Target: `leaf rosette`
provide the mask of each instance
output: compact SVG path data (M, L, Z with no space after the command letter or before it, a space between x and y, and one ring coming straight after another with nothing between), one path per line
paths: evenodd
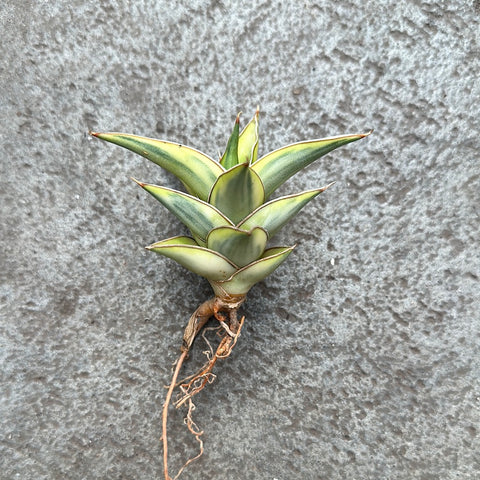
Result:
M286 260L295 246L267 247L268 243L279 230L287 223L309 202L333 184L291 195L269 200L274 191L293 175L334 149L365 137L369 134L355 134L301 142L286 146L269 153L258 159L258 109L254 116L240 133L238 115L224 154L218 162L198 150L175 143L120 133L91 133L96 137L121 146L145 157L175 175L185 187L187 193L161 186L134 181L158 200L190 230L191 236L178 236L157 242L146 248L172 259L209 281L217 297L228 298L246 295L251 287L269 275Z

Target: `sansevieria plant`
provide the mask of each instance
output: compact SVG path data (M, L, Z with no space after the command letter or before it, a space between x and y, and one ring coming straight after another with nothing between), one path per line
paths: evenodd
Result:
M166 480L170 480L167 461L167 413L173 390L177 385L178 374L195 338L209 319L213 317L218 320L221 339L216 351L212 351L202 369L178 385L182 395L176 402L176 407L185 404L189 407L185 422L200 444L200 456L204 450L199 431L192 419L193 396L213 379L212 369L217 359L228 357L239 336L244 320L237 318L237 311L251 288L270 274L286 260L296 246L267 246L277 232L308 203L333 184L269 200L274 191L293 175L332 150L366 136L370 133L340 136L297 143L278 149L258 159L258 111L240 133L238 115L224 153L218 162L193 148L175 143L120 133L91 133L96 137L126 148L152 161L175 175L185 187L186 192L142 182L134 181L152 195L189 228L191 236L178 236L154 243L146 248L168 257L208 280L214 292L214 297L200 305L190 318L185 330L181 351L163 408L163 426L164 474Z

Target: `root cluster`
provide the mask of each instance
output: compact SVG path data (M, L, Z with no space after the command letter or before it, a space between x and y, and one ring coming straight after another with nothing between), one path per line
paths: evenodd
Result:
M179 388L179 394L174 403L176 409L186 404L188 409L185 419L185 423L189 431L199 443L199 453L194 457L189 459L178 472L173 480L176 480L187 466L203 454L203 442L201 438L203 431L196 424L193 419L193 413L195 409L193 398L207 385L215 380L216 376L212 371L218 359L225 359L230 355L239 338L244 321L244 316L238 321L237 310L246 298L242 296L237 298L222 298L216 297L205 302L193 313L185 329L180 355L176 363L175 369L163 407L162 418L162 438L164 458L164 472L165 480L172 480L168 472L168 445L167 430L168 410L174 389ZM177 377L195 339L203 328L202 336L208 346L208 350L204 353L208 359L198 372L178 382ZM220 339L218 346L215 350L205 336L204 326L212 316L219 322L218 327L213 327Z

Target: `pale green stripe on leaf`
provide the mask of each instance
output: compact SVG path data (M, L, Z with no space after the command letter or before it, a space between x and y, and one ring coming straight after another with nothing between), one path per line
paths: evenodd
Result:
M224 173L224 169L220 164L201 152L181 144L121 133L91 133L101 139L118 145L128 149L150 160L175 175L184 184L188 191L206 201L212 186L220 174Z
M289 255L295 247L275 247L266 250L260 259L244 267L238 271L230 278L223 282L217 282L211 284L216 292L224 292L230 295L242 295L247 293L251 287L271 274Z
M197 242L191 237L187 236L176 236L155 243L145 248L149 249L153 246L158 246L163 245L161 246L172 245L196 246L199 246Z
M250 231L241 230L234 227L224 226L226 227L218 227L209 232L207 239L207 247L222 254L238 266L242 267L258 259L264 251L268 239L268 235L266 231L259 227L254 228Z
M249 230L257 226L263 227L268 233L270 239L276 234L278 230L288 222L311 200L335 183L333 182L328 185L321 188L302 192L298 194L286 196L273 200L261 206L257 209L237 226L244 230Z
M177 262L194 273L204 277L211 281L222 281L231 276L237 269L229 260L218 253L196 245L195 241L189 237L179 236L155 243L145 248L170 258Z
M208 202L217 208L231 220L235 224L239 222L263 203L265 199L264 190L262 183L258 175L246 164L242 164L236 166L225 172L218 178L211 191Z
M257 108L256 113L240 134L238 145L238 163L247 163L251 164L255 163L257 159L258 145L259 138L258 135L258 120L259 112Z
M183 223L189 228L193 235L201 244L206 245L206 238L209 231L216 227L230 225L233 223L213 206L193 196L168 188L150 184L143 183L133 180L157 199Z
M227 144L225 152L220 161L221 165L227 170L233 167L239 163L238 153L239 137L239 118L240 114L238 114L236 118L235 124L231 135Z
M257 161L252 167L258 174L264 185L266 198L267 198L281 185L290 177L322 156L335 149L341 146L360 139L370 134L365 134L360 134L334 137L318 140L306 141L289 145L269 153Z

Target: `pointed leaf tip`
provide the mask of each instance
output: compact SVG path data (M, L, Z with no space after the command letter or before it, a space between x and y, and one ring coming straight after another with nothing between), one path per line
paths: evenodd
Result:
M278 198L264 204L259 207L243 220L237 227L246 230L260 226L268 232L270 239L289 221L310 201L318 195L328 189L335 181L324 187Z
M258 144L258 115L259 111L257 110L253 117L241 132L239 137L238 150L238 163L247 163L250 165L256 162L257 158Z
M148 184L139 181L133 177L130 177L130 179L136 183L138 185L143 188L145 188L143 187Z
M189 193L197 196L205 201L213 184L224 171L223 167L211 158L195 149L181 144L132 135L112 132L113 133L94 133L95 137L126 148L146 158L172 173L184 184Z
M290 177L324 155L337 148L365 137L370 133L365 134L354 134L332 137L316 140L312 140L304 141L283 147L267 154L252 165L252 169L256 171L264 184L267 198L281 185Z
M225 152L220 160L220 164L227 170L235 166L239 163L238 155L239 133L239 124L240 112L236 118L233 130L231 135L228 141Z

